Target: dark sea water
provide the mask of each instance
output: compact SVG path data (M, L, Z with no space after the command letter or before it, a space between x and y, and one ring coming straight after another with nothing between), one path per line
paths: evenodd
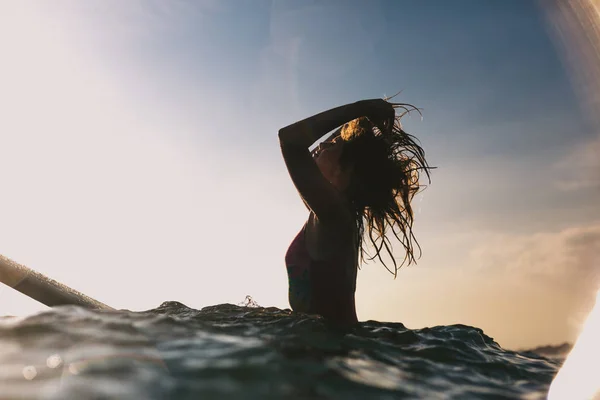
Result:
M288 310L223 304L195 310L176 302L166 302L156 309L144 312L113 311L109 312L90 311L75 307L61 307L24 318L0 318L0 399L256 399L294 398L299 399L504 399L544 399L562 360L544 358L533 353L521 354L503 349L479 329L462 325L443 326L412 330L399 323L364 322L350 332L338 331L318 317L294 314Z

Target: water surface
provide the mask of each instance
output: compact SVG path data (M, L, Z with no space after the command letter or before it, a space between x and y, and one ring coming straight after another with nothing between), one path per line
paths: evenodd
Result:
M413 398L436 399L490 399L543 399L562 360L505 350L479 329L462 325L443 326L412 330L399 323L364 322L350 332L339 331L318 317L292 313L288 310L223 304L196 310L176 302L166 302L156 309L143 312L115 311L91 311L76 307L60 307L24 318L1 318L0 326L0 399L246 399L251 398L380 399Z

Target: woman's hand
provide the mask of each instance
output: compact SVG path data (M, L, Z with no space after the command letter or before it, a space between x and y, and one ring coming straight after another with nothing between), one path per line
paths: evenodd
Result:
M382 99L361 100L361 109L363 109L364 114L372 123L376 125L383 134L390 132L393 126L395 118L395 110L392 104Z

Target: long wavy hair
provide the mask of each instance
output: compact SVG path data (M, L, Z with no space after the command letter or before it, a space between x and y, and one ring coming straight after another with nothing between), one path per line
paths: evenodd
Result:
M366 117L362 117L349 122L342 127L340 135L344 142L340 162L341 166L352 168L351 178L346 194L354 208L359 236L358 244L361 262L378 258L387 270L396 278L398 270L404 265L416 264L415 245L421 257L421 248L412 230L414 217L411 201L416 193L424 186L419 183L420 173L424 171L430 183L430 168L425 158L424 151L416 138L403 130L400 120L404 115L412 111L421 111L409 104L390 103L402 112L386 121L373 121ZM404 259L399 263L394 256L388 233L391 232L402 245L405 251ZM390 255L393 265L393 270L385 264L381 256L383 249ZM371 257L366 248L369 244L373 246L375 253Z

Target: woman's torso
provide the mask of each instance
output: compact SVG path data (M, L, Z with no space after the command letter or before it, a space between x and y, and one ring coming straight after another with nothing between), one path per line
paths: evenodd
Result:
M325 226L317 221L312 212L307 222L290 245L285 257L289 281L289 297L290 305L294 311L318 314L328 319L343 323L353 323L357 321L355 306L356 275L358 262L356 241L357 237L355 230L347 229L340 232L339 228Z

